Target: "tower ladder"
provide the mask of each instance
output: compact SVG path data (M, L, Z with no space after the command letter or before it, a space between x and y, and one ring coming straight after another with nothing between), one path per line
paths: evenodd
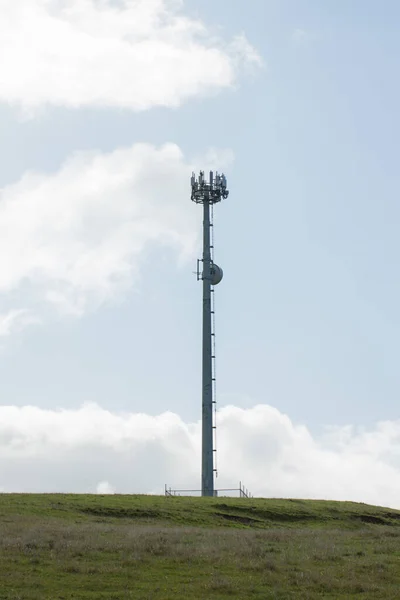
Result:
M211 318L212 354L212 389L213 407L213 446L214 462L213 470L216 477L218 477L217 458L217 411L216 388L216 340L215 317L215 290L214 286L211 286L211 312L212 320ZM210 247L211 263L211 267L214 263L214 215L213 204L211 204L210 225L210 237L211 243Z

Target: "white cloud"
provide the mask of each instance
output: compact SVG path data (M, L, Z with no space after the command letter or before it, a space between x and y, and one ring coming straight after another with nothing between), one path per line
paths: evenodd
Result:
M101 481L96 487L96 493L102 495L110 495L115 494L115 490L113 486L107 481Z
M13 310L0 323L0 334L9 333L13 324L41 312L44 304L51 305L61 312L80 315L104 302L121 296L129 289L138 273L141 259L149 243L155 243L175 248L179 257L191 257L196 246L198 214L190 201L190 175L193 165L186 161L177 145L169 144L159 148L144 144L137 144L107 154L80 152L71 157L58 172L51 174L28 172L16 183L0 190L0 298L7 308L17 292L29 313ZM211 156L204 159L204 167L212 166L213 159L221 166L230 158L230 153L222 152L220 161L215 150Z
M0 0L0 100L20 106L28 112L47 105L73 107L104 106L143 110L155 106L176 107L190 97L212 93L234 84L241 64L261 62L258 55L243 35L227 42L216 39L202 22L186 16L182 10L183 2L176 0L122 0L116 3L111 0Z
M12 333L20 330L26 327L27 325L36 323L38 322L38 318L32 315L28 310L11 310L7 312L0 315L0 337L8 336Z
M92 404L77 410L46 410L33 407L0 406L0 486L7 491L60 491L89 492L96 489L99 494L108 491L120 493L163 493L164 482L179 487L198 487L200 460L200 423L185 423L176 415L167 413L157 416L112 413ZM237 487L240 478L254 495L270 497L292 497L349 500L399 507L398 490L400 486L400 421L379 423L369 431L346 428L331 430L319 438L312 436L306 427L294 424L288 417L272 407L262 405L246 410L230 406L220 410L218 415L219 463L218 487Z
M306 30L299 28L297 28L293 31L292 36L292 40L300 43L308 39L309 35Z
M295 28L291 35L291 38L294 43L301 45L312 42L316 42L320 40L321 35L317 32L308 30L301 28Z

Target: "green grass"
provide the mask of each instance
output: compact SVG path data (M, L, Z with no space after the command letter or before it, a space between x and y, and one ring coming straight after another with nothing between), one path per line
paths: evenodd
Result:
M400 592L400 512L361 504L336 502L221 498L171 498L147 496L11 495L0 495L0 600L123 599L151 600L194 599L299 599L329 598L338 600L347 598L398 599Z

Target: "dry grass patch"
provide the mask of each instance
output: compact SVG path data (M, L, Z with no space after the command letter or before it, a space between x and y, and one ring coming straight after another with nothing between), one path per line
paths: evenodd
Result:
M22 598L109 598L108 594L119 594L119 598L145 598L168 599L184 593L193 598L343 598L353 597L396 598L395 592L400 584L400 532L381 528L378 532L367 529L358 531L297 529L243 530L149 527L125 523L111 524L97 523L73 524L41 519L29 523L23 518L10 523L3 523L0 532L0 575L10 591L0 591L0 599Z

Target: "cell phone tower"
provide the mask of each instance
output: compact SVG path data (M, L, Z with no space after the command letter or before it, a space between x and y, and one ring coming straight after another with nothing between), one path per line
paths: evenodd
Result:
M222 281L223 273L221 268L214 263L213 224L213 205L228 197L227 182L225 175L210 171L208 182L205 178L204 171L200 171L198 178L192 172L191 183L191 200L198 204L203 204L203 254L202 259L198 260L197 271L197 278L203 282L202 348L202 491L202 496L214 496L214 480L215 464L214 455L216 451L215 442L215 431L216 427L215 416L215 363L214 286ZM200 262L202 262L202 271L200 271Z

